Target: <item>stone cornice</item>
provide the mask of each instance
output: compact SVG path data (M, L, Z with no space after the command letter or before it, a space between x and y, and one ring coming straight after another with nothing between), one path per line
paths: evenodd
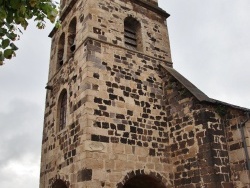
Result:
M152 11L166 18L167 18L171 15L169 14L165 11L159 7L154 5L154 4L148 2L144 0L131 0L131 2L135 3L144 7L147 9Z
M80 44L76 49L74 53L80 49L87 41L91 40L98 41L98 42L118 48L125 50L130 51L137 54L140 54L146 57L153 59L157 61L162 62L162 64L161 64L164 68L167 67L173 67L173 63L168 61L167 60L158 58L147 54L136 50L132 50L122 46L118 45L105 41L91 37L87 36ZM48 86L49 84L60 71L60 68L49 80L47 84ZM67 62L61 66L66 66L66 64L68 64L69 61L71 57L64 62Z

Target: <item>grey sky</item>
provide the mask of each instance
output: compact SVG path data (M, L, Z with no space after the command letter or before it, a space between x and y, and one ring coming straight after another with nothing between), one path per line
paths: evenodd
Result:
M246 0L232 1L234 0L211 0L207 1L189 0L170 0L166 1L162 0L159 5L172 15L168 20L168 26L170 37L172 56L175 68L210 97L227 102L250 108L250 100L248 96L250 92L249 79L248 79L250 64L250 12L249 14L250 1Z
M250 108L250 102L249 98L250 88L249 80L250 60L250 14L249 10L250 4L250 0L211 0L207 1L193 0L159 0L159 5L171 15L168 19L168 24L174 68L181 73L210 97L237 105ZM21 37L21 39L18 43L19 50L15 58L0 68L0 130L0 187L5 188L13 188L17 186L22 186L26 188L37 188L39 183L40 154L43 120L43 115L45 99L45 87L47 80L50 46L50 40L47 36L52 28L50 24L45 30L39 31L32 23Z

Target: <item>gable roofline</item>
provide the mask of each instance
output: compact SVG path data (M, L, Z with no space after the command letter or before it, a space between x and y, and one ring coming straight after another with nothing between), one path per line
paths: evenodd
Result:
M213 103L216 101L210 98L204 93L200 90L193 84L178 72L174 69L170 67L160 65L170 74L179 82L201 102L209 102Z
M161 65L160 65L162 68L172 76L186 88L189 92L193 94L193 96L201 102L205 102L210 103L217 105L224 105L232 108L241 110L245 111L250 112L250 109L231 104L214 99L213 99L209 97L199 89L187 79L173 68L167 66Z

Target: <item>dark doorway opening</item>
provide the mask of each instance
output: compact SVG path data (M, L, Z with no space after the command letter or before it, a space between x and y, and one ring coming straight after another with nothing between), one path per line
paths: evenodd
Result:
M136 176L130 179L124 184L123 188L166 188L164 184L159 180L148 175L139 175L137 176Z
M64 181L60 180L57 180L53 183L52 188L68 188Z

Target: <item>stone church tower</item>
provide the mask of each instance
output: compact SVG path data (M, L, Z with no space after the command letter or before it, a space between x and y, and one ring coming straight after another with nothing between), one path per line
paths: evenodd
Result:
M170 188L223 187L227 188L240 187L250 187L249 173L250 165L249 155L250 151L250 122L247 117L250 110L218 101L208 97L175 70L173 70L166 21L170 14L159 8L157 0L62 0L60 18L63 27L53 30L50 34L52 40L49 75L47 86L46 104L43 135L40 182L40 188Z

